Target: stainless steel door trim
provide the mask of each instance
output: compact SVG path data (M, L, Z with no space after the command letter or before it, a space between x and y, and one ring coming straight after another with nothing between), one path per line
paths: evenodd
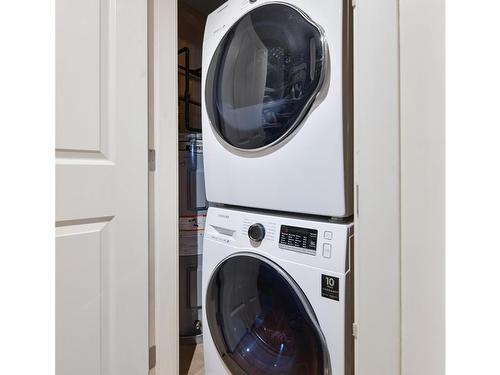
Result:
M299 298L300 301L320 338L325 364L325 370L323 375L332 375L331 361L327 343L324 335L322 331L315 313L309 301L303 291L291 276L286 271L273 261L259 254L245 251L241 251L230 255L219 262L210 275L209 280L205 294L205 301L208 301L208 293L212 288L214 281L214 277L225 262L230 259L240 257L248 257L257 259L268 265L280 275L284 278L288 285L290 285L293 290ZM216 339L213 335L213 321L211 321L208 316L208 309L204 306L210 333L214 342Z
M328 44L326 38L325 33L323 28L309 17L304 11L292 4L280 1L272 1L257 5L250 9L233 23L231 27L226 31L215 49L216 52L223 42L229 31L231 31L235 25L249 13L258 8L270 5L281 5L289 7L296 11L311 25L318 30L323 51L324 59L318 84L315 90L302 109L299 115L291 127L276 140L262 147L251 149L244 149L232 145L223 138L210 119L210 116L207 117L214 134L220 143L230 150L247 154L251 154L261 152L279 144L287 138L298 129L300 125L306 117L319 95L323 93L322 90L324 86L326 74L329 69L330 63ZM208 72L211 69L214 57L213 55L209 65ZM206 102L207 95L205 93L205 107L209 108L209 103ZM205 88L210 87L205 80Z

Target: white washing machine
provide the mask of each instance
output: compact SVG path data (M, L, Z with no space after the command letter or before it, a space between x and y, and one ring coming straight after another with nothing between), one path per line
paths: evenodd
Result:
M204 243L203 276L202 284L203 296L204 343L205 370L207 375L220 375L227 374L242 375L267 374L294 375L353 374L353 348L352 325L353 319L352 258L353 228L351 224L336 224L326 221L312 221L290 216L273 216L247 211L211 207L208 213Z
M230 0L208 16L203 45L203 84L202 117L207 197L209 201L232 205L335 217L349 217L353 212L352 191L352 87L351 8L348 0L292 0L285 2L262 0Z

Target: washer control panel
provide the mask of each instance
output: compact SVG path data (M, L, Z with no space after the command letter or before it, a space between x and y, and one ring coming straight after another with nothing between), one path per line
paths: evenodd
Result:
M352 223L335 223L326 221L305 219L299 216L288 216L284 214L265 214L254 211L239 209L232 209L217 207L210 207L208 211L204 242L209 241L214 242L221 246L217 251L228 252L256 252L277 262L280 260L293 262L334 272L344 273L350 268L350 260L349 256L352 245L351 239L354 235Z
M281 225L280 232L279 243L279 247L282 249L294 251L311 255L316 255L317 244L318 236L318 230L285 225Z

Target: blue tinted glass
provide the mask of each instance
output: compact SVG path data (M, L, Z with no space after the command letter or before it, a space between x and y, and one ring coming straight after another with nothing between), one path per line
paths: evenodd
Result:
M254 257L242 255L227 259L216 271L210 283L207 293L206 312L211 333L219 353L233 374L282 374L313 375L324 374L329 365L324 352L324 347L321 335L305 307L308 303L303 296L299 296L292 286L272 265Z
M206 79L206 106L208 115L212 125L219 135L232 146L248 150L260 148L278 141L286 134L295 128L308 110L321 83L325 54L321 32L300 13L290 6L275 4L259 6L247 14L231 27L219 45L212 59Z

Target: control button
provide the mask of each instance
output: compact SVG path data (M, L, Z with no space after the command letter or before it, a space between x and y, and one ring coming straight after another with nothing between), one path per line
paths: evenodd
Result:
M323 244L323 257L326 258L331 258L332 249L332 245L328 243L324 243L326 244Z
M333 236L333 233L330 231L325 231L324 234L324 238L327 240L332 240Z
M259 242L263 240L265 236L265 228L262 224L258 223L251 225L248 230L248 235L250 239L254 241Z

